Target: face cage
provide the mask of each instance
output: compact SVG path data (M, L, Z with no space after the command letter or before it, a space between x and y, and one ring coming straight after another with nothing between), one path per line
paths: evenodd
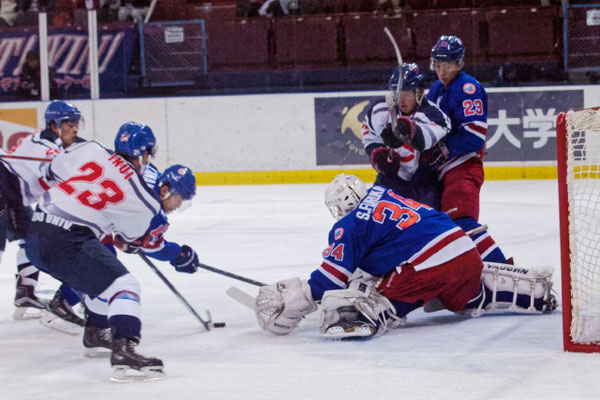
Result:
M431 71L435 71L435 68L434 63L437 62L456 62L458 66L458 68L462 70L464 66L464 56L457 60L443 61L434 60L434 59L432 56L430 59L430 69Z

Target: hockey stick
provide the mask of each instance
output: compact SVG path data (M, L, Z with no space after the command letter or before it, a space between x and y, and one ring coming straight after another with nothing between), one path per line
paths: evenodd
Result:
M198 267L205 269L212 272L219 274L251 284L257 286L268 286L265 283L248 278L229 272L207 265L199 263Z
M488 226L485 224L482 225L466 232L466 233L468 236L472 236L476 234L480 233L488 229Z
M226 290L226 294L236 301L244 306L253 310L255 309L254 305L255 301L254 297L253 297L247 293L236 287L233 286Z
M0 154L0 158L16 159L21 160L35 161L50 162L54 160L51 158L44 158L34 157L22 156L7 154Z
M391 120L391 124L393 132L395 132L397 127L398 103L403 82L402 63L402 58L400 50L391 32L387 26L384 28L384 32L390 40L394 48L396 55L398 63L399 69L399 73L398 84L395 92L388 92L385 97L387 105ZM388 158L389 162L393 159L393 155L394 149L390 147Z
M209 311L207 310L208 319L207 321L202 318L185 299L177 290L172 284L148 258L146 255L141 252L137 252L140 256L145 262L159 277L169 288L184 305L198 320L204 327L208 332L211 328L212 319Z

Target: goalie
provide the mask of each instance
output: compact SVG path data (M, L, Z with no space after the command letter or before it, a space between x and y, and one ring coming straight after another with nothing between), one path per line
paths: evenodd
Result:
M295 278L284 280L261 288L256 299L255 308L259 324L263 329L278 334L286 334L295 329L304 316L317 310L317 302L321 302L320 332L323 336L336 339L377 336L389 329L405 324L407 313L427 304L426 312L444 308L454 312L472 316L479 316L487 312L510 312L539 314L556 309L556 302L551 292L551 270L518 268L504 264L486 264L485 268L472 240L444 213L410 199L402 197L390 189L375 185L368 192L364 183L357 177L340 174L326 187L325 202L337 221L329 233L329 246L323 251L323 261L320 267L313 271L308 281ZM367 274L358 276L359 269Z

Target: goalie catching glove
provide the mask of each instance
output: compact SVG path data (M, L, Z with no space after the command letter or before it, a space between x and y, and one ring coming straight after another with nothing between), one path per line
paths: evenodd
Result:
M261 287L258 295L255 301L255 310L258 322L262 329L280 335L288 334L297 327L304 316L318 309L313 299L310 288L307 282L296 277L291 279L283 280L271 285Z
M181 252L179 256L176 260L170 262L175 268L177 272L190 273L195 273L200 263L198 257L197 253L190 247L184 244L181 248Z

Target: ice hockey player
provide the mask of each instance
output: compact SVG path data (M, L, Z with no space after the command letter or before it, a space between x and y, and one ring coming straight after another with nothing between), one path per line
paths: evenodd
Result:
M338 339L377 336L406 322L405 315L431 301L438 301L444 309L476 317L487 312L513 312L537 314L553 310L556 306L551 290L551 272L545 269L533 270L513 268L504 264L487 265L482 274L482 262L473 242L446 214L399 195L390 189L375 185L368 192L364 183L358 177L339 174L326 189L325 202L337 221L329 232L329 246L323 251L323 261L320 267L313 271L308 281L297 278L288 279L260 288L255 305L258 322L263 329L278 334L287 334L297 327L303 317L317 309L316 302L321 302L320 332L323 336ZM364 276L356 274L359 267Z
M438 178L441 183L441 211L447 212L457 225L467 231L480 227L478 222L480 203L480 189L484 181L483 160L485 152L485 142L487 130L487 94L481 84L473 77L463 71L465 48L460 38L446 35L440 37L431 50L431 69L435 71L439 79L432 86L426 98L437 105L451 120L451 131L437 149L439 157L446 158L437 168ZM472 237L484 261L507 263L505 256L486 230Z
M166 169L162 174L158 174L154 167L148 166L143 173L147 182L156 176L156 182L152 187L161 203L161 207L158 213L151 221L146 233L141 240L129 243L125 242L119 237L113 238L112 242L120 250L129 253L141 251L148 256L161 261L168 261L178 272L193 273L198 269L199 260L196 252L188 245L180 245L174 242L168 241L163 237L169 226L167 214L180 208L184 203L192 200L196 192L196 182L192 171L187 167L176 164ZM102 356L105 348L111 348L110 337L107 331L108 323L106 316L106 299L99 297L93 298L85 297L84 302L86 317L86 322L83 341L86 356L91 357Z
M0 158L0 197L6 200L1 202L5 212L0 212L0 248L0 255L5 245L5 238L19 241L20 248L17 254L17 267L18 271L14 304L17 308L14 314L15 319L39 317L40 313L31 312L31 309L47 309L47 302L37 297L35 293L39 275L38 269L27 259L23 246L23 239L32 214L31 207L48 188L48 184L43 180L42 171L46 161L40 161L45 159L50 160L58 153L72 144L83 141L78 135L79 127L82 117L80 111L73 105L64 101L52 101L45 110L45 129L22 138L9 152L9 156L22 156L35 159Z
M175 242L167 241L164 236L169 226L167 214L179 209L193 199L196 189L196 182L192 171L187 167L177 164L167 168L161 175L153 164L149 164L144 170L143 178L147 185L152 188L161 201L162 206L160 212L152 220L147 232L146 241L135 243L124 243L108 234L101 242L116 254L113 245L125 252L130 253L140 251L152 258L162 261L169 261L178 272L191 273L196 272L199 261L196 252L188 245L181 246ZM64 308L69 309L83 300L86 317L83 341L84 349L84 355L88 357L103 357L106 353L106 349L111 349L110 336L107 320L102 313L106 304L105 299L91 299L63 284L59 289L67 294L64 300L69 302ZM44 325L69 334L78 334L79 328L69 315L60 317L72 324L67 324L59 320L46 320ZM130 130L129 124L136 124L131 122L120 127L121 133ZM115 143L116 149L121 144ZM150 128L142 125L144 130Z
M437 106L424 98L425 81L422 71L418 65L406 63L395 69L389 81L390 96L396 93L402 73L402 86L396 106L390 111L384 99L378 100L367 112L363 125L363 145L377 173L375 184L388 187L405 197L413 199L439 209L440 192L438 187L437 172L430 167L431 159L426 163L422 162L421 153L430 154L432 148L450 132L450 120ZM392 115L397 119L396 131L393 132L391 121Z
M50 188L40 200L29 227L25 243L26 254L36 266L61 281L93 298L106 299L106 316L111 332L111 364L114 370L113 379L118 380L157 379L164 376L162 360L145 357L134 351L140 340L141 326L140 286L137 280L116 257L99 239L106 234L118 234L124 244L147 240L146 229L154 217L160 212L161 203L143 181L140 174L156 147L155 137L145 131L137 130L118 134L121 145L116 154L95 141L80 143L71 146L56 156L50 165L49 172L50 178L60 183Z

